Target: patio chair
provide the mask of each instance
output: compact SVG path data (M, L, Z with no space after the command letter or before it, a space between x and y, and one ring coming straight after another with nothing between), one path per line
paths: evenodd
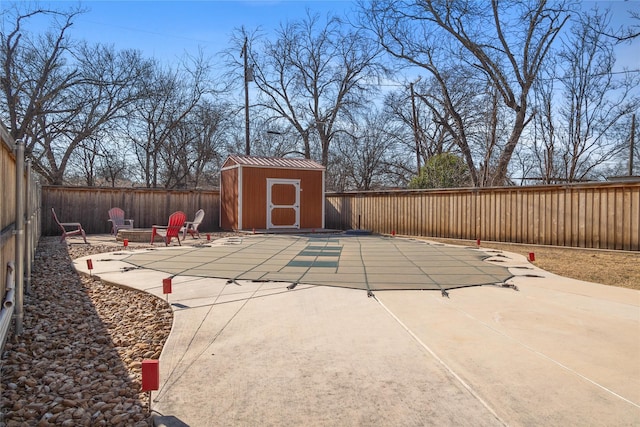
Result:
M111 234L117 236L119 229L134 229L134 224L133 226L134 220L132 219L125 219L125 213L121 208L117 207L113 207L108 211L109 219L108 221L112 224Z
M183 241L186 237L187 233L191 235L195 239L197 234L197 238L200 238L198 228L204 217L205 213L204 209L199 209L196 213L193 221L187 221L184 225L181 230L183 234Z
M62 235L60 241L61 242L65 241L66 237L77 235L81 235L85 243L87 243L85 231L82 227L81 223L77 222L68 222L64 223L59 221L54 209L52 206L51 210L53 217L55 221L59 226L62 232Z
M186 214L181 211L176 211L169 216L168 225L164 226L158 225L152 225L151 244L155 243L154 242L155 236L159 235L160 236L164 237L165 246L168 246L174 236L178 241L179 245L181 245L180 240L179 233L181 229L184 225L186 220ZM161 231L165 232L163 236Z

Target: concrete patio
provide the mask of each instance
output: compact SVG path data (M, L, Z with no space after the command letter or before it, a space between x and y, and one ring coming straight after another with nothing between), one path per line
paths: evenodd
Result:
M108 281L167 298L174 308L174 326L160 358L160 389L152 394L157 425L307 425L316 426L373 425L640 425L640 292L568 279L540 270L521 256L503 252L429 244L408 239L373 236L290 236L235 237L200 243L195 246L124 250L92 257L93 273ZM172 294L163 294L162 279L172 276ZM88 273L85 259L74 260L77 270Z

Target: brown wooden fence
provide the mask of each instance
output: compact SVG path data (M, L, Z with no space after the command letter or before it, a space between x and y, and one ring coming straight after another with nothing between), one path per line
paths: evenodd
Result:
M113 207L119 207L125 211L125 217L133 219L135 228L151 228L153 224L166 225L170 214L181 209L187 216L188 220L192 220L198 209L205 209L205 217L198 230L213 231L218 229L219 219L219 190L172 190L137 188L106 188L86 187L42 186L42 235L59 235L60 231L51 214L51 207L55 208L58 219L62 222L80 222L88 234L101 234L110 232L108 210Z
M0 231L0 264L1 268L0 281L0 294L3 298L5 294L5 275L7 263L14 260L15 256L15 238L13 234L16 214L16 208L15 204L16 196L16 171L15 158L13 154L13 141L4 127L0 125Z
M472 189L331 193L326 195L326 227L343 230L360 228L380 233L449 238L609 249L640 250L640 183L636 182ZM191 218L200 207L206 211L205 219L200 228L204 231L216 231L219 223L219 191L189 191L146 189L55 187L43 187L42 195L43 221L43 235L54 235L59 233L50 215L50 208L55 207L60 219L66 221L81 221L89 234L109 233L107 210L117 205L126 211L127 216L134 219L136 228L148 228L152 225L166 223L169 213L181 209Z
M326 198L326 226L339 229L366 229L378 233L396 233L406 235L536 244L640 251L640 182L588 184L476 189L397 191L328 194Z

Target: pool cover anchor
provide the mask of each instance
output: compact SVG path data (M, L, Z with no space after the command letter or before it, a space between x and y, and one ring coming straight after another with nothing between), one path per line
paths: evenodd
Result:
M510 288L514 290L515 291L519 291L518 287L514 284L508 283L498 283L494 285L504 288Z
M294 282L292 283L286 287L289 290L293 290L298 284L297 282Z
M449 298L449 294L446 289L441 289L441 293L442 297L446 297Z

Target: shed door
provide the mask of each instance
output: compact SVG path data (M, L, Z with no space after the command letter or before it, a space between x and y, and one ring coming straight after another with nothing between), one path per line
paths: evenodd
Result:
M300 228L300 179L283 179L269 178L267 181L267 228Z

